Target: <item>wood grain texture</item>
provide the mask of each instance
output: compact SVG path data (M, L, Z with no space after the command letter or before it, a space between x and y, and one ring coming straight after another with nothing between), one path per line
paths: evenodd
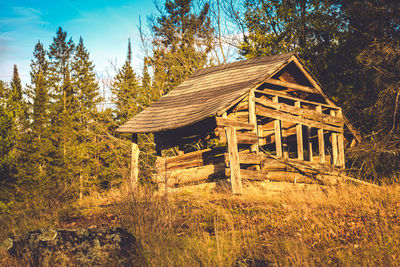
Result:
M139 156L139 149L137 141L137 134L132 134L132 142L131 157L131 161L130 180L130 184L132 189L136 189L138 186L138 180L139 166L138 167L139 160L138 162Z
M242 182L240 174L240 165L238 149L236 137L236 131L234 127L226 127L225 129L227 141L227 148L229 160L230 172L230 176L232 192L234 194L241 194L242 192Z

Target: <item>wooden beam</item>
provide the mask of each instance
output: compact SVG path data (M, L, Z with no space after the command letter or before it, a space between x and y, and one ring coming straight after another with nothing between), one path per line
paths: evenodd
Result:
M218 163L212 164L192 168L171 170L170 172L169 170L162 172L160 172L153 176L153 180L158 183L166 183L166 187L171 186L196 182L219 177L223 177L225 170L225 165L222 161ZM168 179L165 179L166 175Z
M309 110L299 107L290 105L283 103L275 103L272 101L264 99L256 99L256 102L264 106L273 108L276 110L282 111L290 114L298 116L315 121L320 122L342 128L345 122L340 118L318 112L317 111ZM295 102L300 102L299 100Z
M256 105L256 114L260 116L272 118L281 120L297 124L298 123L312 127L317 128L321 128L329 131L342 132L344 128L340 127L337 127L326 124L322 122L320 122L294 115L289 114L284 112L263 107L262 105Z
M338 134L338 166L342 168L345 168L345 159L344 142L344 137L343 133L339 133L341 134ZM339 117L342 117L342 110L340 109L337 113L338 118Z
M235 194L241 194L242 192L242 182L240 174L240 168L238 148L236 137L236 131L235 127L225 127L225 129L227 140L227 149L229 158L230 174L232 193Z
M318 129L318 139L319 155L320 163L323 164L325 163L325 149L324 134L323 129ZM317 112L321 113L322 115L322 108L321 106L317 106L316 108Z
M281 128L282 146L282 157L285 161L286 160L289 158L289 151L287 139L288 135L288 131L285 126L283 122L281 120Z
M311 163L313 160L313 147L311 137L311 127L307 127L307 145L308 155L309 157L308 159Z
M138 185L138 173L139 171L138 166L139 150L138 145L138 141L137 134L132 134L132 141L131 160L131 164L130 179L130 183L131 189L137 189Z
M303 137L302 124L296 124L296 129L297 147L297 158L300 160L304 160L303 142ZM295 104L296 107L301 108L301 103L300 101L296 101Z
M251 144L249 145L257 144L258 142L258 138L255 132L245 132L237 131L236 133L237 143L242 144ZM226 135L224 134L219 134L219 142L221 143L225 143L227 142Z
M251 89L249 93L249 116L249 124L253 124L254 126L253 132L258 136L257 119L255 111L255 100L254 89ZM259 145L257 141L257 143L252 145L251 144L250 151L258 153L259 151Z
M333 132L332 131L331 136L332 152L332 156L333 166L338 166L338 137L337 133ZM337 113L333 110L330 111L331 116L335 116L335 113Z
M254 130L255 126L254 124L246 123L247 122L242 122L235 120L230 119L223 117L215 117L216 122L217 126L228 127L234 127L238 130L250 130L250 131Z
M279 80L271 78L266 81L266 82L271 84L289 88L292 89L303 91L315 94L319 94L318 90L317 89L306 86L301 85L284 81Z
M281 135L281 123L279 119L275 119L277 120L274 120L275 142L276 148L276 156L280 158L282 157L282 152ZM273 102L277 103L279 100L277 96L274 96L273 98ZM257 112L257 109L256 110Z
M270 89L264 89L262 90L255 90L255 93L258 93L271 96L278 96L286 99L295 101L299 101L302 103L304 103L317 106L320 105L323 107L330 109L337 110L341 109L340 108L332 105L324 104L312 101L302 99L291 96L288 94L284 92L279 91Z

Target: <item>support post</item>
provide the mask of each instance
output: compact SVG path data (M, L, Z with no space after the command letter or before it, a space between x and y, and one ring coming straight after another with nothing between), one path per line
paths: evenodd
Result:
M281 129L282 147L282 157L285 161L286 160L289 158L289 149L287 139L288 132L287 131L287 123L284 123L282 120L281 122Z
M132 145L131 164L130 181L130 185L132 189L136 189L138 186L138 165L139 151L137 138L137 134L133 133L135 134L132 134Z
M312 162L313 160L313 151L311 137L311 127L307 126L307 148L309 157L309 161Z
M304 160L303 142L303 137L302 124L297 124L296 127L297 146L297 156L298 160ZM295 103L295 107L297 107L301 108L301 104L300 101L296 101Z
M342 168L345 168L345 161L344 144L344 137L343 133L339 133L338 136L338 166ZM342 111L340 108L337 112L337 117L338 117L342 118Z
M275 136L276 154L276 155L278 158L282 158L282 149L281 132L281 121L279 120L275 120L274 122ZM273 96L273 102L278 103L278 96Z
M238 148L236 136L236 131L234 127L225 127L225 131L227 140L227 147L229 159L231 186L233 195L234 194L241 194L242 192L242 184L240 172L240 168Z
M255 132L257 137L258 137L257 116L256 118L255 107L255 98L254 89L252 89L249 94L249 98L248 103L249 101L249 123L254 124L254 131L252 132ZM258 155L259 151L259 144L258 142L255 144L251 145L250 150L252 152L256 152Z
M319 156L319 160L321 164L324 164L326 159L325 158L325 149L324 134L323 129L318 129L318 138ZM317 112L321 113L322 115L322 108L321 106L317 106L316 108Z
M332 160L333 166L338 166L338 134L336 132L332 132L331 136L332 148ZM331 116L335 116L336 115L335 110L330 110L330 114Z

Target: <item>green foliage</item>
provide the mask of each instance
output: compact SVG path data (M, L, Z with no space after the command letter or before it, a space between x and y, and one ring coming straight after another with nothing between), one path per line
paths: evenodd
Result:
M174 1L166 0L164 9L160 9L161 15L154 20L150 21L153 34L152 44L153 46L152 55L148 58L149 62L153 69L153 81L154 87L158 88L160 97L165 94L178 85L186 78L197 69L203 68L208 62L208 54L211 50L213 29L210 25L209 10L209 4L207 3L202 6L196 14L192 1L178 0Z
M126 61L122 67L118 72L112 85L112 91L115 97L113 99L116 106L116 119L118 124L122 124L132 117L138 113L142 108L137 100L139 95L139 83L133 70L132 65L132 54L131 43L129 39L128 44L128 52Z

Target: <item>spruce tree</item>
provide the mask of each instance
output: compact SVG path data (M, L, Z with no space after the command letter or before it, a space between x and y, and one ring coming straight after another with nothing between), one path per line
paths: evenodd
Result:
M59 178L70 183L74 180L72 180L74 169L73 162L75 159L72 151L76 137L76 133L74 130L74 123L76 119L75 113L77 108L76 97L71 81L71 63L75 46L72 39L67 40L67 33L60 27L49 48L48 56L49 58L49 85L51 89L50 94L51 98L50 101L51 105L50 109L51 133L51 138L53 143L57 150L52 160L53 173Z
M128 120L138 113L141 109L137 101L138 95L140 88L139 83L133 70L132 65L132 54L131 43L128 39L128 49L126 61L115 77L114 81L112 85L112 92L114 96L113 101L116 106L116 119L118 124L122 124Z
M155 21L150 21L153 34L153 48L151 57L149 57L149 62L152 66L154 75L153 79L155 88L160 88L159 97L167 93L182 82L186 78L197 69L201 69L208 64L208 54L211 50L213 46L212 41L212 35L215 30L211 27L209 15L209 4L207 3L202 6L198 13L194 12L193 1L179 0L167 0L165 3L165 8L160 15Z
M77 107L76 112L75 130L77 134L77 138L74 150L77 174L79 176L80 190L80 196L81 198L85 187L98 183L95 170L98 163L96 159L99 148L96 137L98 133L98 111L97 106L101 101L98 84L95 78L94 66L90 58L89 53L85 47L81 36L77 46L76 46L72 64L73 89L76 94Z

